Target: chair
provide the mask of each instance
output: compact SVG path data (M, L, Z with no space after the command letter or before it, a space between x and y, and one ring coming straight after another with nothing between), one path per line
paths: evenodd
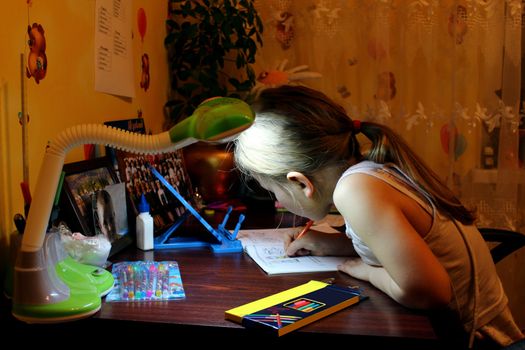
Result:
M486 242L495 242L499 243L490 250L494 263L496 263L500 261L504 258L525 245L525 235L518 232L513 231L504 229L492 228L479 228L479 230Z
M525 350L525 338L521 340L519 340L501 349L504 350Z

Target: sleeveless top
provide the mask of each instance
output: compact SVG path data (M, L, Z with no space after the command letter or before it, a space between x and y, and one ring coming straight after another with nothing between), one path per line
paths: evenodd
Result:
M488 247L482 236L474 225L464 225L439 211L428 194L410 178L394 165L390 164L379 164L369 161L364 161L352 166L343 173L339 181L351 174L358 173L367 174L383 181L415 201L432 216L433 220L430 230L423 238L433 253L447 271L451 281L453 297L448 307L459 316L465 330L470 333L470 344L472 344L474 334L488 336L501 345L507 345L523 336L513 319L507 305L508 301L498 276ZM350 222L345 218L347 236L352 239L355 250L365 263L381 267L381 263L353 230Z

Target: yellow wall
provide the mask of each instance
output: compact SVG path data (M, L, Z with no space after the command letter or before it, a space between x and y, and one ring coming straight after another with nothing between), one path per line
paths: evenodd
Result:
M2 28L0 35L0 235L5 249L6 237L14 228L12 219L14 214L23 211L23 200L20 189L20 183L23 179L22 164L22 144L21 129L17 117L21 107L20 54L29 52L27 41L27 25L35 22L41 24L45 31L48 66L46 77L37 85L33 79L25 78L27 97L27 111L30 116L28 128L29 150L29 176L31 192L35 191L34 187L47 141L54 138L60 131L70 126L83 123L101 123L105 121L136 117L138 109L142 110L146 127L154 133L161 131L164 121L163 106L166 101L169 84L165 49L163 43L165 34L166 0L133 0L132 20L133 38L132 42L135 80L135 98L127 99L94 91L95 68L94 47L95 0L55 0L51 1L33 0L29 9L24 0L3 2L0 17ZM140 60L143 53L148 53L150 60L150 87L146 92L139 87L141 68ZM147 27L143 43L141 40L137 24L137 9L143 7L147 17ZM83 147L77 147L68 154L66 162L83 160Z

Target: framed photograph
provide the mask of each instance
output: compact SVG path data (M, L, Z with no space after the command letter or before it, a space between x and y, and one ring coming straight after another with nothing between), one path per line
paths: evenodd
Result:
M120 182L113 169L112 163L108 157L103 157L90 160L64 164L63 171L65 172L61 205L61 216L73 232L80 232L86 236L105 235L112 244L112 250L110 255L121 249L132 241L128 234L128 218L125 189L124 184Z
M153 216L155 236L163 232L173 224L187 211L184 205L164 187L160 181L156 178L147 165L152 165L193 207L193 192L189 176L184 162L182 150L162 154L152 155L143 155L117 150L116 155L120 176L126 187L126 193L130 200L130 204L135 215L138 215L138 204L142 195L144 195L150 207L150 214Z
M115 128L120 129L131 132L142 134L146 134L146 130L145 123L143 118L139 116L138 118L123 119L104 122L104 125L111 126ZM105 146L106 154L109 158L113 165L113 168L119 180L122 181L119 171L117 162L116 155L117 150L111 147Z

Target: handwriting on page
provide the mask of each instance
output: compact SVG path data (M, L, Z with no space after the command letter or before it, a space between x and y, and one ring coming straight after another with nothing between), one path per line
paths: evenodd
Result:
M299 263L300 259L294 257L290 257L285 254L284 248L280 248L277 246L261 246L256 248L257 253L261 255L261 258L267 260L268 263L277 264L295 263Z

